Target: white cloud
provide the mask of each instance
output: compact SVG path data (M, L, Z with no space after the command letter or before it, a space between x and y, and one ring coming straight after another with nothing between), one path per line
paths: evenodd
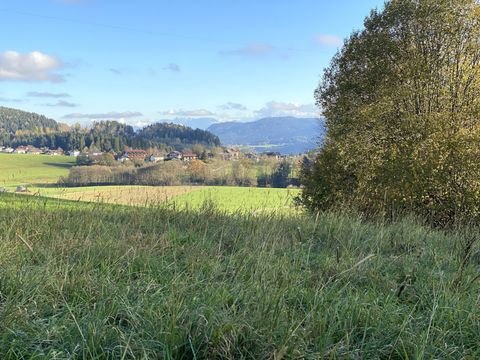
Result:
M0 54L0 80L11 81L39 81L62 82L64 81L64 76L56 72L63 68L64 64L56 57L36 51L22 54L15 51L6 51L1 53Z
M335 35L323 34L316 34L314 38L314 42L319 45L329 47L340 47L343 43L343 41L341 37Z
M259 117L282 117L286 116L301 117L318 117L319 115L318 109L312 104L301 104L281 102L273 101L266 103L264 107L254 112Z
M174 109L162 112L161 111L161 115L170 116L194 117L196 117L215 116L216 114L210 111L204 109L190 110L172 110Z
M102 120L117 120L128 119L143 116L143 113L137 112L125 111L127 112L118 112L98 113L92 114L76 113L68 114L62 117L65 119L79 119Z

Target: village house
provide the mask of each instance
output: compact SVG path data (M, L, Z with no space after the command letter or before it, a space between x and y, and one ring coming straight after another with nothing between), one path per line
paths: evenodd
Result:
M182 160L182 153L178 151L172 151L167 155L166 160Z
M148 159L149 162L157 163L158 162L164 161L164 156L156 156L152 154Z
M53 156L57 156L64 155L64 153L63 149L59 148L55 149L50 149L45 153L48 155Z
M198 159L197 158L197 155L193 153L189 152L184 152L186 153L182 153L182 157L183 161L187 162Z
M227 161L231 161L238 160L240 156L240 152L239 149L227 148L223 154L223 159Z
M30 145L28 146L27 147L27 153L29 154L38 155L42 153L42 151L38 148L34 146Z
M250 152L245 154L245 158L246 158L250 160L257 161L258 163L259 159L259 158L257 154Z
M27 153L28 147L26 146L18 146L14 151L15 154L25 154Z
M136 149L132 149L130 150L126 150L119 159L119 161L124 161L128 160L133 161L145 161L147 154L145 150Z

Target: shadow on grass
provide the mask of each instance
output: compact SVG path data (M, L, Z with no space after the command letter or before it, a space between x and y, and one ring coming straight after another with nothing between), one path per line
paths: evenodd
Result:
M48 166L50 166L60 168L69 169L75 165L72 163L59 163L45 162L44 164Z

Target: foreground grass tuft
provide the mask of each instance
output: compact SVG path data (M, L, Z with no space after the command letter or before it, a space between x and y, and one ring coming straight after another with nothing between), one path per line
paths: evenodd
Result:
M312 218L298 214L276 215L243 213L227 214L208 204L201 211L173 210L166 208L137 208L72 202L0 193L0 359L36 358L92 358L96 359L171 358L179 359L224 358L278 359L283 358L478 358L480 354L479 273L480 249L473 232L441 233L427 229L408 219L393 225L366 224L351 216L328 214Z

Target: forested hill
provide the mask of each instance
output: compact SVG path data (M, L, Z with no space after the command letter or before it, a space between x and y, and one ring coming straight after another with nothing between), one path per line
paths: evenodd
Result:
M218 137L210 132L199 129L193 129L187 126L170 123L155 123L142 129L137 133L137 137L143 141L145 146L150 142L160 142L173 145L178 144L186 144L197 143L208 146L220 146L220 141Z
M30 133L43 134L60 130L57 122L42 115L37 114L0 106L0 133L14 134L23 133Z
M132 126L113 121L102 121L94 123L90 128L72 127L57 122L44 116L19 110L0 107L0 146L9 146L16 147L20 145L33 145L37 147L61 148L67 151L76 149L81 150L87 148L91 151L122 151L126 146L145 149L153 147L162 148L166 150L182 150L198 144L208 147L220 146L220 139L210 132L176 124L158 123L146 127L136 132Z

